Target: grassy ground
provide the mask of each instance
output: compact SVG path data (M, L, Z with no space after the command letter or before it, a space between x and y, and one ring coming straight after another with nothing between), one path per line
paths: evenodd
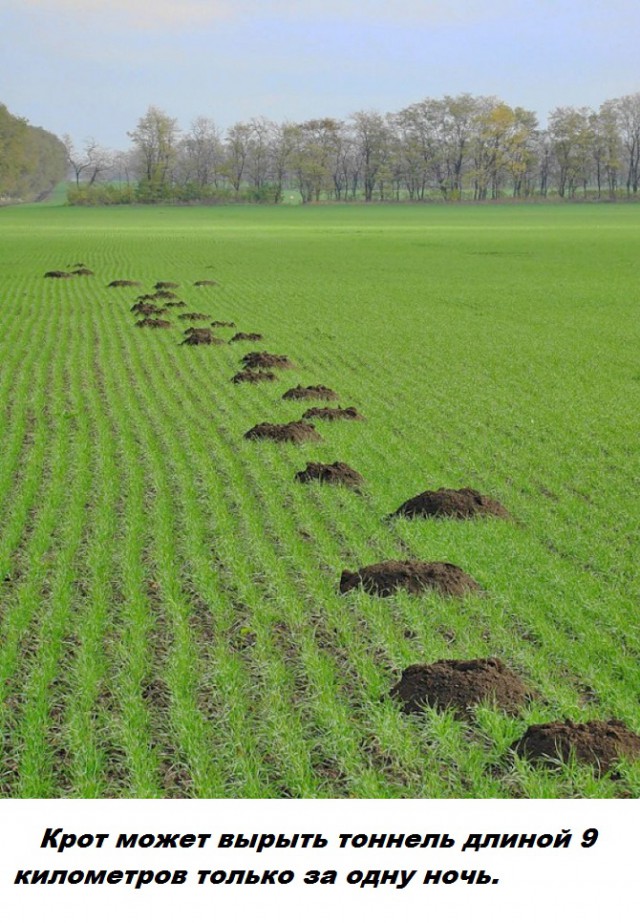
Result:
M639 708L637 405L640 397L637 252L640 211L634 207L379 207L78 210L49 205L0 210L0 793L16 797L614 797L640 794L639 767L623 767L619 779L598 779L589 768L533 769L508 750L530 722L618 717L640 733ZM515 719L485 706L468 722L434 712L407 718L386 695L408 664L439 659L499 656L541 694ZM265 334L264 349L289 355L299 367L266 386L229 383L251 344L179 349L184 322L168 330L137 330L129 308L158 279L175 280L188 307ZM388 558L455 561L484 586L486 595L459 599L338 595L339 572ZM300 447L248 442L241 437L254 423L297 419L302 409L279 398L296 383L329 385L367 417L366 423L317 423L323 443ZM401 502L427 488L469 485L498 498L514 515L513 521L384 521ZM365 493L295 484L292 475L309 460L348 462L366 477ZM94 277L50 280L42 274L79 261L94 269ZM142 290L108 289L109 280L140 279ZM209 276L221 281L217 288L194 288L192 282Z

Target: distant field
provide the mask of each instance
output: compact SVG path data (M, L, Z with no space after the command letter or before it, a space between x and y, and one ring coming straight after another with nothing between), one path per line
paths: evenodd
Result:
M640 766L625 763L612 778L578 762L547 770L514 756L509 746L534 722L619 718L640 734L639 523L638 408L640 404L640 208L629 206L201 208L74 209L46 205L0 209L0 793L3 797L350 797L363 798L628 797L640 795ZM405 715L388 693L409 664L497 656L539 695L511 716L484 704L464 718L450 711ZM338 591L341 572L388 559L454 562L485 590L456 600L433 592L384 598ZM283 392L297 384L329 386L366 421L315 421L321 443L283 445L242 438L256 423L296 421L311 404L282 401ZM501 501L512 519L384 519L407 498L437 487L472 487ZM264 335L264 342L179 347L185 328L208 323L177 320L182 312L202 312ZM170 329L138 329L130 307L159 280L175 281L188 308L169 308ZM297 365L269 384L232 384L242 356L255 349L286 355ZM293 480L307 461L346 461L365 479L363 492ZM95 272L90 278L43 279L80 261ZM113 279L140 280L141 288L107 288ZM216 279L216 287L194 287L199 279ZM221 327L213 333L228 340L235 330Z

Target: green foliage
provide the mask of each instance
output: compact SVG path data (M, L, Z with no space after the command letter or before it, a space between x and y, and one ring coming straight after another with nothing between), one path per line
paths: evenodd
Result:
M39 128L30 126L26 120L11 115L5 106L0 103L0 202L7 201L32 200L49 191L66 175L66 158L64 146L56 136Z
M637 463L638 343L635 299L639 211L611 206L475 208L354 207L323 209L137 207L133 209L8 208L0 211L5 267L0 279L4 332L0 348L0 728L0 795L17 797L611 797L640 795L637 767L622 769L620 779L598 779L588 766L541 770L513 757L509 746L531 722L619 717L639 733L640 643L637 627ZM451 713L406 717L387 694L409 663L494 655L503 659L541 695L515 718L485 707L464 722ZM190 308L265 334L264 348L289 355L299 366L271 384L238 386L230 382L247 344L179 348L183 327L142 331L133 326L131 299L160 279L174 279ZM340 570L399 556L452 561L470 573L487 591L476 598L339 596ZM280 396L295 383L325 383L366 415L367 423L317 423L323 441L312 448L248 442L241 435L258 421L283 422L301 414ZM420 490L441 486L473 486L505 503L514 521L392 521L384 516ZM293 481L308 459L348 462L367 479L363 494ZM44 280L44 271L83 261L95 276ZM139 279L144 290L107 289L114 278ZM221 284L201 289L191 283L209 275Z

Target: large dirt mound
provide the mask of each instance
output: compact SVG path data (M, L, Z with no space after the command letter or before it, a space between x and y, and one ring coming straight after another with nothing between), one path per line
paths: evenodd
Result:
M143 319L136 322L136 327L151 328L167 328L171 327L171 323L169 321L154 317L144 317Z
M452 708L459 712L483 702L494 704L511 714L517 713L520 707L532 698L532 694L516 674L509 670L503 662L496 658L468 660L442 660L429 664L418 664L410 666L403 671L401 680L392 689L390 695L403 703L403 712L408 713L420 712L426 704L441 710Z
M267 381L276 381L277 377L274 372L269 371L246 369L235 374L231 380L234 383L241 383L245 382L252 383L257 383Z
M601 771L606 772L622 757L632 760L640 759L640 737L619 720L613 719L606 721L596 720L582 724L566 721L530 726L520 740L511 745L519 755L535 762L569 761L572 751L577 760L597 766Z
M427 562L412 560L400 561L390 560L362 568L355 572L343 570L340 581L340 592L344 593L361 586L368 594L386 597L401 589L413 594L420 594L428 590L437 590L444 595L461 596L470 592L479 591L482 587L459 567L447 562Z
M53 271L48 271L44 273L44 278L72 278L72 273L64 271L56 270L51 270Z
M316 462L308 462L305 470L296 473L295 480L302 483L307 483L316 480L326 483L343 485L353 489L359 488L364 482L363 476L343 462L337 461L331 464L327 464Z
M122 279L118 279L113 281L109 283L107 287L135 287L140 285L141 283L137 281L131 280Z
M245 355L241 361L248 368L292 368L293 364L286 355L277 355L266 352L252 352Z
M338 400L338 394L331 389L322 385L304 386L298 385L294 388L290 389L282 395L282 399L287 400L319 400L334 401Z
M363 421L365 418L359 413L355 407L340 408L312 407L303 414L303 419L310 419L314 418L331 421L338 420L356 420Z
M178 315L179 319L184 320L189 320L193 321L198 320L207 320L210 315L202 313L191 312Z
M231 343L242 341L260 341L263 339L263 335L259 333L249 332L251 333L238 332L228 341Z
M434 491L426 491L406 501L394 512L391 516L418 517L448 517L464 519L480 516L495 516L503 518L509 518L509 512L497 501L481 494L472 488L466 487L459 489L440 488Z
M210 328L192 328L185 329L186 338L181 345L220 345L226 343L222 339L214 337Z
M279 442L291 442L296 444L309 441L320 441L321 437L312 425L299 421L295 421L286 424L260 423L244 434L246 439L267 439Z

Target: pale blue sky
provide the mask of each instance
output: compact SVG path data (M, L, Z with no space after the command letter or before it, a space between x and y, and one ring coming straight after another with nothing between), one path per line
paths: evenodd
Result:
M399 11L387 0L155 0L0 0L0 100L13 112L58 134L69 133L78 141L91 136L109 147L124 148L129 144L126 134L151 103L164 109L185 128L197 115L207 115L225 130L232 122L262 115L277 121L333 116L342 119L358 109L394 111L425 97L465 92L500 96L508 103L534 109L543 121L555 105L599 105L604 99L640 91L640 0L404 0Z

